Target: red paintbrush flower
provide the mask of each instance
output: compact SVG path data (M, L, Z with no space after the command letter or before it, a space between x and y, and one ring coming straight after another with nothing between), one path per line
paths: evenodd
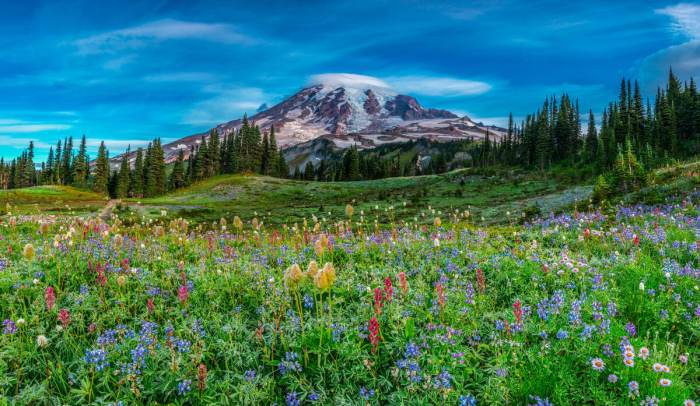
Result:
M382 290L378 287L376 287L374 293L374 303L375 311L377 314L381 314L383 305L383 295Z
M103 265L99 263L96 265L96 269L98 274L96 278L96 282L99 286L104 287L107 281L107 278L104 273L105 269L104 265Z
M384 295L387 301L391 302L392 301L393 293L393 288L392 283L390 277L386 276L384 283Z
M59 313L58 317L64 328L66 328L70 322L70 314L68 310L64 308L62 308L59 312Z
M404 295L406 294L408 289L406 277L405 272L400 272L398 275L398 276L400 283L400 287Z
M477 282L478 288L480 293L484 295L486 287L485 278L483 272L481 268L477 268L476 272L477 276Z
M185 304L188 298L188 291L186 286L185 285L181 285L178 291L178 298L183 305Z
M48 310L51 311L54 306L55 302L55 293L53 287L49 286L46 290L45 295L45 302Z
M202 363L202 364L199 365L198 370L198 388L201 394L202 391L203 392L206 387L207 371L206 365Z
M439 282L436 286L436 289L438 297L438 302L441 308L444 308L445 304L445 298L443 289L443 285Z
M518 324L521 323L522 313L521 301L520 300L516 300L513 306L513 312L515 317Z
M375 314L370 321L369 326L369 338L372 345L372 353L375 353L378 347L379 341L379 325Z

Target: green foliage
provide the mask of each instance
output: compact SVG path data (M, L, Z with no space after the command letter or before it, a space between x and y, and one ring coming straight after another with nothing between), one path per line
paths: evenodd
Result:
M291 400L326 404L460 404L473 398L480 404L530 404L537 397L555 404L635 404L655 397L673 405L700 397L697 282L692 266L699 260L694 222L698 215L697 193L658 207L616 207L613 217L591 211L529 220L528 226L475 227L468 218L421 201L414 219L400 215L400 199L376 207L357 203L351 221L342 209L329 204L319 214L317 198L311 213L298 206L298 220L279 227L264 213L233 217L242 213L206 208L222 219L199 226L159 213L151 222L125 204L116 208L110 224L75 216L7 216L0 251L6 253L0 269L0 312L4 322L0 342L0 404L284 404ZM225 195L222 179L254 195L259 182L269 182L284 200L298 193L317 194L331 190L357 197L365 189L395 197L418 179L442 200L447 187L470 189L478 180L486 191L506 187L511 193L524 191L462 171L439 176L325 184L238 175L208 179L178 192L188 201L212 188ZM61 185L0 192L21 200L31 195L48 201L62 194L94 194ZM333 264L333 280L316 276L305 271L311 261ZM592 360L599 358L604 362L601 372L593 368ZM532 179L520 179L520 188L534 187ZM32 244L34 255L24 254L26 244ZM629 389L631 381L639 384L638 393Z
M98 152L98 155L95 164L95 168L93 184L93 190L98 193L105 194L108 192L109 175L110 172L108 154L105 144L101 142Z

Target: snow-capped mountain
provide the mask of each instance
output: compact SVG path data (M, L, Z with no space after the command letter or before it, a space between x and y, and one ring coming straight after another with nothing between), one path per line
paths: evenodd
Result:
M413 97L397 93L382 81L360 75L345 74L319 75L318 80L276 105L255 114L248 120L267 132L274 125L278 146L283 150L321 138L330 140L339 148L346 148L354 144L361 148L371 148L381 144L393 142L404 142L412 139L425 138L441 141L470 138L483 138L488 130L496 140L503 135L503 129L474 122L466 116L461 118L446 110L425 108ZM164 146L167 163L175 160L179 150L184 149L187 156L191 145L199 143L203 135L208 135L208 131L177 140ZM222 136L240 128L243 120L237 119L219 125L215 127Z

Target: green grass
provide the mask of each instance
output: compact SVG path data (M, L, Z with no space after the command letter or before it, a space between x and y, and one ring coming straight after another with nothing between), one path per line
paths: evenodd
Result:
M49 186L47 185L21 189L5 190L0 190L0 210L9 211L13 211L24 214L38 212L46 213L51 212L55 213L76 212L82 213L95 211L101 209L106 203L106 198L98 194L68 186Z
M347 203L352 202L358 215L362 211L368 212L378 206L387 211L376 219L381 222L420 217L427 207L443 213L468 210L476 221L491 223L507 221L506 212L511 212L513 220L524 211L538 206L541 211L557 211L572 205L577 201L586 201L592 190L587 186L575 186L525 173L506 172L497 176L484 176L469 170L458 170L446 174L352 182L309 182L257 176L235 175L218 176L164 196L150 199L133 199L127 202L144 213L159 215L162 209L169 211L172 217L182 216L195 221L213 221L228 215L238 215L244 218L260 217L266 222L279 223L299 221L312 215L319 217L341 215Z

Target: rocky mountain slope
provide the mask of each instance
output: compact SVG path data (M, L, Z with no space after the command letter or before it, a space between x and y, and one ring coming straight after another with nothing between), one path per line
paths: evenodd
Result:
M447 141L471 138L477 139L485 137L486 131L490 131L492 139L499 139L504 133L503 129L474 122L468 117L460 117L446 110L423 107L414 97L400 94L385 86L348 80L316 83L304 88L282 102L252 116L249 120L266 132L274 125L278 146L283 149L315 148L314 144L322 140L332 142L335 148L341 149L356 145L362 149L389 143L396 143L422 138L440 141ZM187 156L191 145L200 143L202 135L207 136L209 131L180 139L165 145L166 162L174 162L180 149L184 149ZM219 125L215 127L222 136L240 128L243 120L237 119ZM112 162L118 162L121 158L115 157Z

